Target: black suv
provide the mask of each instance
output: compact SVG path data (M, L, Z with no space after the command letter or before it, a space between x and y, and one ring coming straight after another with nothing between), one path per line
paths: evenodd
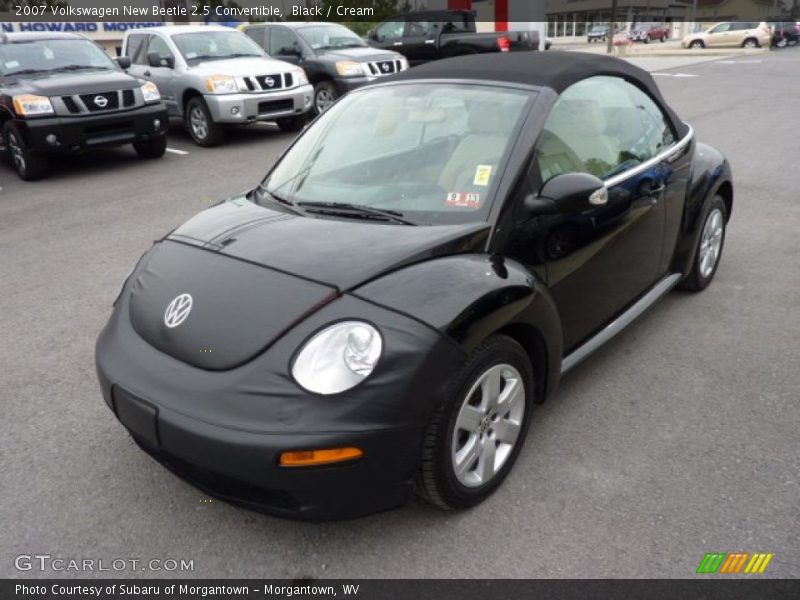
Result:
M295 64L304 69L310 82L314 87L313 109L318 114L324 111L341 95L378 78L408 69L409 64L404 56L391 50L372 48L351 30L339 24L322 22L288 22L277 24L257 24L245 26L242 30L274 58Z
M137 153L146 158L162 157L166 149L167 114L156 85L132 77L121 70L129 65L128 59L120 58L117 64L95 43L77 34L65 33L28 33L0 34L0 147L7 152L16 171L23 180L33 180L43 177L48 171L48 155L72 153L91 148L132 143Z

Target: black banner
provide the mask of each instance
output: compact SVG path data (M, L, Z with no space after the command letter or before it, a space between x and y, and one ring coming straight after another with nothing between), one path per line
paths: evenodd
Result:
M0 584L1 599L80 600L91 598L106 600L140 599L198 600L258 600L272 598L316 599L321 598L357 598L367 600L411 599L416 600L508 600L515 599L557 600L614 599L680 600L684 599L731 600L745 599L788 600L800 597L800 580L737 579L711 579L700 578L689 580L351 580L77 580L3 580Z

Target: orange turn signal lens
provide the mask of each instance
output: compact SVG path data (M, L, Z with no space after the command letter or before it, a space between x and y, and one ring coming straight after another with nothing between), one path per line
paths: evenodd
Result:
M294 467L317 466L353 460L363 457L363 452L361 449L352 447L302 451L289 451L281 453L279 465L285 467Z

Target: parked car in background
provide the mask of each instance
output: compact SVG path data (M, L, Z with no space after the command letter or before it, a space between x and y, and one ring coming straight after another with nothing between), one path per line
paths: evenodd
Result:
M682 41L682 47L694 49L720 47L734 47L755 48L764 46L769 47L772 39L772 31L766 22L721 22L704 31L686 35Z
M610 33L610 26L606 25L593 25L587 33L587 42L600 42L607 41L608 37Z
M50 156L74 153L93 148L131 144L139 155L145 158L160 158L166 150L167 113L155 84L125 74L119 66L127 66L127 60L121 58L118 65L95 43L75 33L0 33L0 148L9 158L18 175L24 180L36 180L47 174Z
M630 36L633 41L648 43L652 41L656 41L665 42L670 36L670 30L665 24L659 23L638 23L633 26Z
M444 58L463 55L487 53L537 50L539 45L538 31L517 31L477 33L474 14L470 11L462 10L411 12L380 23L366 35L370 45L377 48L394 50L406 56L412 66Z
M313 91L302 68L292 64L272 59L245 34L225 26L180 25L126 31L121 54L131 59L130 73L156 83L171 115L181 117L193 140L200 146L212 146L222 142L226 124L247 124L259 121L274 121L284 131L297 131L303 128L312 103Z
M313 109L318 114L325 111L340 95L382 77L406 70L409 66L408 60L402 55L391 50L376 49L369 46L365 41L343 25L327 22L287 22L250 24L241 26L241 30L274 58L302 67L314 89Z
M771 45L780 48L796 45L800 39L800 23L794 21L784 22L775 21L769 23L772 33Z

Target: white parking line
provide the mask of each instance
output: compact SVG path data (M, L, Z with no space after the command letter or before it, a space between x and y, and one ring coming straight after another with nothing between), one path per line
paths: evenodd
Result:
M180 155L186 155L190 153L187 151L171 148L167 147L169 148L166 148L166 152L167 152Z
M652 74L653 76L676 77L680 78L693 77L698 77L698 74L678 73L653 72Z

